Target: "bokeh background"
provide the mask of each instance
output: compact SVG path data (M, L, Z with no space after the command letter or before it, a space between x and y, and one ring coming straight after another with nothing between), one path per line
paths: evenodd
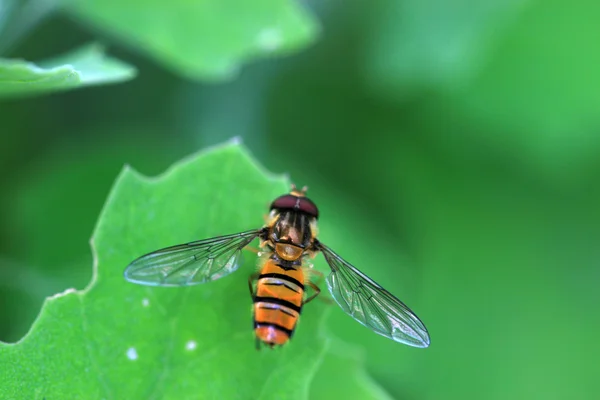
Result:
M27 332L45 297L70 287L83 288L91 278L92 259L88 242L110 186L125 163L150 176L159 173L183 156L238 135L269 171L288 173L293 181L310 186L310 195L322 207L323 237L332 247L343 246L344 237L327 237L325 225L344 222L348 235L364 237L364 246L343 255L406 301L424 320L433 338L429 350L395 349L384 339L337 322L346 316L332 312L331 331L365 349L367 371L396 399L593 399L600 394L600 309L600 7L595 1L480 1L475 4L456 0L348 2L299 2L320 28L311 41L278 55L251 57L237 73L224 80L186 74L146 54L142 46L129 45L79 13L48 13L1 55L37 61L98 39L109 45L110 54L137 67L140 76L126 83L25 98L0 100L0 340L15 342Z

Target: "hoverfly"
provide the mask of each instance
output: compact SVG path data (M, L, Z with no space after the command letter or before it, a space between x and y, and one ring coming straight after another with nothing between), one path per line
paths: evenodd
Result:
M239 266L241 251L256 238L260 239L261 271L250 276L248 282L253 302L254 326L257 348L263 343L271 347L287 343L293 334L303 306L319 295L320 289L310 278L319 273L306 263L307 258L314 258L319 251L323 254L331 270L326 280L329 291L336 302L347 314L376 333L398 342L417 347L429 347L430 339L426 327L410 309L394 296L342 258L316 238L319 213L317 206L306 195L306 186L300 191L293 184L291 192L278 197L272 202L266 225L261 228L165 248L144 255L133 261L125 270L125 278L130 282L153 286L189 286L219 279L235 271ZM307 286L314 292L308 296Z

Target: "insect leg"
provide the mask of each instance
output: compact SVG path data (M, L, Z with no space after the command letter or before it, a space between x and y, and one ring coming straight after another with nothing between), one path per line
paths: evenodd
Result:
M255 273L251 275L250 275L248 279L249 290L252 298L254 298L255 295L254 282L257 281L257 280L260 275L260 273Z
M251 252L257 254L259 253L259 250L249 245L248 245L244 247L244 250L250 251Z
M320 289L317 285L312 282L308 281L309 282L305 282L315 291L315 293L308 297L303 303L303 305L307 304L308 303L320 294L321 290Z
M306 273L310 276L316 276L317 283L315 284L309 281L307 284L317 291L316 293L310 296L303 304L306 304L310 300L314 299L321 292L317 285L321 285L325 280L325 275L321 272L315 269L311 269ZM334 304L334 302L328 295L319 297L320 300L327 304Z

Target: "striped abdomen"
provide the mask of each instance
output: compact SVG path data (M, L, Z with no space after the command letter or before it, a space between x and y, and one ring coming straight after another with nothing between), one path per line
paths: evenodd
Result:
M262 269L258 279L254 299L254 327L257 338L268 345L281 345L286 343L292 335L300 314L304 295L304 274L300 268L294 268L286 269L276 264L272 259L268 259Z

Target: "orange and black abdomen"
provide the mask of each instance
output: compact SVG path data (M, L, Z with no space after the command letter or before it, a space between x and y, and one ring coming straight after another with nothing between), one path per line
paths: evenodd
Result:
M304 274L300 268L284 268L276 263L273 259L268 259L262 269L258 279L254 299L254 327L257 338L268 345L281 345L286 343L292 335L299 317L302 307L304 291Z

